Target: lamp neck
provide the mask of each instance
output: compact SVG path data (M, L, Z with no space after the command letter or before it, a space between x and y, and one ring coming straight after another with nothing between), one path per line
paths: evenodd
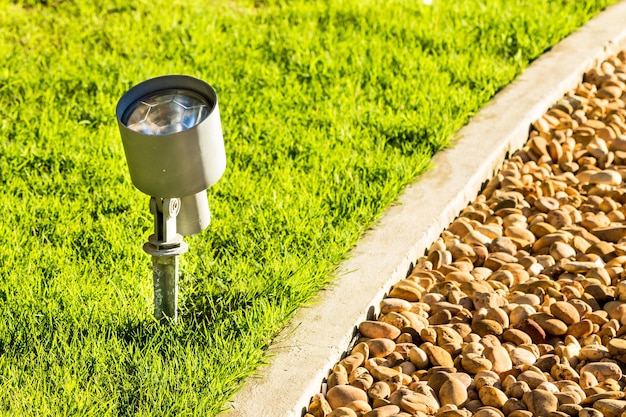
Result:
M180 199L176 198L167 198L151 197L150 202L150 209L154 218L154 233L149 237L148 241L144 246L144 250L148 253L155 256L164 256L179 255L186 252L188 247L183 241L181 236L177 231L176 217L180 210Z

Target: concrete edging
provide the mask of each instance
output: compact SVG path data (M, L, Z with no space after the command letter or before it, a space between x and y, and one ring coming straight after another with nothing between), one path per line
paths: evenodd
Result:
M538 59L511 84L500 92L460 131L453 146L435 155L432 161L433 167L404 191L395 205L389 208L373 228L360 241L337 271L337 278L329 288L320 292L309 306L301 308L269 349L270 365L260 368L257 375L249 378L230 404L231 409L224 413L224 417L289 417L302 416L312 395L320 391L322 381L353 341L357 324L373 315L379 303L393 283L405 277L413 264L468 203L479 193L485 181L492 177L508 154L520 148L527 141L529 126L565 93L579 83L583 73L597 63L626 46L626 0L622 0L600 14Z

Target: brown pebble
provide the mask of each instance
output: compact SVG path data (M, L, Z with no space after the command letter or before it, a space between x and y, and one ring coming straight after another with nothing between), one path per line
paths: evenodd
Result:
M527 410L517 410L512 412L506 417L534 417L532 413L533 412L531 412Z
M604 417L619 417L626 409L626 401L620 400L605 399L601 399L593 403L593 408L601 412Z
M485 386L479 389L479 396L482 403L486 406L490 406L496 408L501 409L508 399L505 393L499 389L493 386Z
M363 321L359 326L359 330L363 336L368 337L373 339L378 338L395 339L400 335L401 331L396 327L387 323L382 322L378 321Z
M557 229L556 227L549 223L543 222L538 222L530 226L530 231L538 238L540 238L548 234L554 233L558 230Z
M373 384L367 391L368 398L374 399L384 399L388 398L391 393L390 385L383 381L378 381Z
M391 404L380 407L376 408L364 414L363 417L391 417L398 414L400 412L400 408L395 405Z
M403 312L411 310L411 305L409 301L401 299L395 298L384 298L380 303L380 309L382 314L386 314L390 312Z
M580 321L580 316L578 312L575 307L567 302L563 301L558 301L550 305L550 311L554 317L559 319L567 325L571 325Z
M476 410L474 414L472 415L475 417L504 417L504 414L497 408L490 406L483 406Z
M531 337L525 332L519 329L507 329L503 334L503 340L510 342L516 345L529 344L533 343Z
M626 340L619 338L612 338L608 343L608 350L611 355L616 359L620 360L621 362L626 363L625 358L626 360Z
M357 413L353 410L347 407L341 407L334 410L329 414L325 417L358 417Z
M459 379L451 378L444 382L439 391L439 398L440 404L452 404L456 406L461 406L468 400L467 388Z
M356 416L361 416L366 413L372 410L372 408L367 401L360 400L356 400L346 405L345 408L347 408L352 410L358 415Z
M587 408L583 408L577 413L578 417L604 417L604 415L598 410L591 408L585 407Z
M327 392L326 397L328 402L333 410L340 407L344 407L348 404L354 401L358 400L367 402L367 395L364 391L349 385L340 385L332 388Z
M537 417L547 417L551 411L557 411L558 401L554 394L545 390L536 389L536 390L531 391L524 394L522 399L532 414Z
M369 349L369 357L384 357L388 355L394 351L396 344L391 340L384 338L378 338L367 341L367 345Z
M600 227L596 228L591 231L595 236L602 240L610 242L617 243L623 238L626 237L626 226L622 225L614 225L616 226Z
M503 331L502 325L494 320L484 319L472 324L472 330L477 334L481 336L492 335L502 335Z
M315 416L325 416L332 412L332 408L326 399L323 394L315 394L310 401L308 411Z
M580 373L587 372L593 374L600 383L608 379L620 380L622 376L622 372L620 367L618 364L611 362L592 362L585 365L581 368Z
M533 320L531 319L526 319L517 325L517 329L529 335L533 342L537 344L545 343L546 339L546 334L542 327Z
M426 353L431 364L435 366L454 367L454 362L449 352L442 348L431 343L426 343L421 346L422 350Z
M589 180L589 183L594 184L603 184L615 186L620 185L622 181L622 177L617 171L611 170L603 170L592 175Z
M469 354L464 354L461 360L461 365L464 370L469 373L474 374L478 373L482 371L491 370L492 364L488 359L480 355L473 353L467 353Z
M593 331L593 324L589 319L584 319L569 326L567 334L572 336L576 338L582 338L590 335Z
M546 334L558 336L563 335L567 333L567 326L564 322L553 316L549 314L543 313L532 314L531 319L533 320L544 330Z

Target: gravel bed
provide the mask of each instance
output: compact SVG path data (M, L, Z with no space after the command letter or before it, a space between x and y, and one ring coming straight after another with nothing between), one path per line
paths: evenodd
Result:
M357 343L334 368L323 385L322 392L312 397L305 417L480 416L534 417L601 416L626 416L626 262L626 52L622 51L586 73L582 83L552 106L532 127L527 144L506 161L478 196L441 235L407 278L395 284L380 305L379 319L360 323Z

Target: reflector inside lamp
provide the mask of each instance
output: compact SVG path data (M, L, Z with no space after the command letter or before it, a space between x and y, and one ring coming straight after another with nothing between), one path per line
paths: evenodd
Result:
M145 96L133 103L126 111L122 121L129 129L147 135L166 135L181 132L191 128L202 122L209 115L210 105L206 99L193 91L177 89L169 89L155 92Z

